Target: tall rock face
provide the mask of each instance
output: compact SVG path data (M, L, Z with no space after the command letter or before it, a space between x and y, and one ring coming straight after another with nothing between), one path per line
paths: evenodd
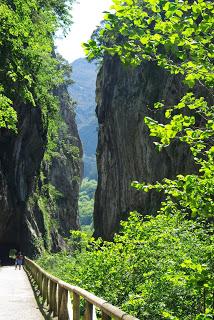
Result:
M97 154L98 176L98 186L95 197L94 224L96 237L100 236L109 240L119 229L119 221L127 217L129 212L133 210L148 214L153 213L160 207L161 195L155 192L145 193L136 190L131 187L131 181L144 181L152 183L165 177L173 178L180 173L192 172L194 167L191 155L186 146L179 144L173 144L161 152L157 151L144 121L144 116L150 116L160 121L164 120L162 112L154 110L153 106L155 102L164 101L168 107L177 103L183 95L186 89L178 78L169 74L152 63L146 62L137 68L128 67L121 64L117 58L106 57L98 75L97 84L97 113L99 125L99 132Z
M98 125L96 116L95 111L95 91L96 87L97 67L95 63L90 63L85 59L81 58L76 60L72 64L72 78L75 82L68 88L71 95L76 102L77 125L80 137L83 145L84 171L84 176L90 179L97 179L96 160L97 132Z
M40 108L32 108L21 104L16 108L19 120L18 129L18 134L13 134L3 129L0 130L0 257L7 255L9 249L14 248L21 250L26 254L31 256L40 251L45 247L54 250L58 250L63 244L63 237L68 235L70 229L76 229L79 227L77 206L78 202L79 182L81 175L81 156L82 152L81 145L77 130L72 104L69 100L67 91L63 86L57 93L60 98L60 110L62 118L60 131L55 154L50 157L45 154L47 142L47 131L43 125L42 114Z

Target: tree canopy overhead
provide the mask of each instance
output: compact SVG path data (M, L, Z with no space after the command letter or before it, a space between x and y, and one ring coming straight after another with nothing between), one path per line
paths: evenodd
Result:
M147 60L154 60L160 65L174 73L179 73L184 74L186 83L192 87L197 80L212 86L214 78L213 71L214 46L213 41L214 5L212 0L177 0L173 1L161 0L113 0L114 5L111 7L114 13L106 13L105 19L102 26L85 46L86 52L89 59L101 56L105 53L119 55L122 61L130 64L137 65L141 63L142 59Z
M53 54L54 43L53 40L54 34L60 26L66 31L71 22L71 18L69 11L72 0L67 1L63 0L33 0L29 1L19 0L2 0L0 4L0 127L16 130L17 116L14 109L23 104L31 106L40 106L44 115L49 111L54 111L57 103L52 91L63 81L63 68L59 68L59 63Z

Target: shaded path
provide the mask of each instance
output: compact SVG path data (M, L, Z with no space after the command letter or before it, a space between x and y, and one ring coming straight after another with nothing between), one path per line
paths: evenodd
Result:
M36 302L32 289L27 276L24 270L15 270L14 266L10 266L6 267L0 267L0 319L3 320L45 320L41 313Z

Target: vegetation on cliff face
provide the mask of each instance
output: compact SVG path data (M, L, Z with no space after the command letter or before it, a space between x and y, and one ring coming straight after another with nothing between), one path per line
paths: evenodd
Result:
M60 115L59 98L56 91L63 85L70 83L70 77L71 69L68 63L61 57L54 54L54 36L59 27L63 28L65 33L72 21L69 11L73 0L65 1L34 0L32 1L14 0L11 4L11 1L3 0L0 5L0 55L1 59L0 66L0 127L11 129L17 133L17 114L16 110L20 104L26 105L26 108L34 107L38 107L42 110L43 125L47 132L47 148L45 156L45 160L50 160L52 156L56 155L56 150L58 141L59 127L66 129L66 126Z
M199 173L185 176L180 175L174 180L166 179L153 185L133 181L133 187L146 192L151 189L164 192L167 197L156 217L141 217L136 213L132 213L128 221L122 223L123 228L120 235L116 235L112 243L91 239L87 242L83 233L79 250L72 251L78 243L79 233L73 233L70 240L71 251L57 256L44 256L40 263L64 280L77 284L118 305L128 312L136 315L139 319L206 320L214 318L213 300L214 282L213 275L214 263L213 256L214 248L213 227L212 223L214 207L213 201L214 187L214 149L213 145L214 125L213 109L206 100L212 99L213 69L213 45L212 38L214 4L210 1L174 1L158 0L132 1L113 0L115 13L107 14L103 26L86 45L89 58L98 57L106 53L119 56L124 63L140 64L142 59L153 60L172 73L181 74L189 89L187 93L176 106L167 106L165 114L166 118L163 125L149 118L145 119L152 136L157 137L156 144L159 150L178 140L188 144L198 166ZM205 97L194 96L195 89L200 86L204 87ZM165 108L164 102L158 102L155 107Z
M7 206L1 203L1 213L3 224L9 225L7 221L15 221L21 227L17 229L23 237L15 235L18 247L21 240L23 249L31 255L41 251L45 247L46 249L59 250L63 245L63 237L67 236L71 227L75 229L79 227L77 216L78 210L77 206L81 167L80 159L82 155L81 145L76 127L75 120L74 104L68 95L66 85L70 84L70 75L71 69L67 62L54 52L54 37L59 27L66 33L72 22L70 12L72 0L34 0L30 1L22 0L1 0L0 5L0 120L1 168L3 175L3 179L0 184L0 190L6 193L5 200ZM7 166L5 162L11 162L11 167ZM19 214L20 203L22 215ZM12 227L8 226L8 233Z
M49 130L50 135L42 163L40 169L40 175L37 180L36 188L29 201L31 207L38 207L43 217L45 233L43 239L34 239L37 251L40 252L45 248L48 250L57 251L63 246L64 242L63 238L69 234L69 228L78 229L79 225L77 214L78 214L78 196L80 181L80 167L82 154L81 145L77 135L77 130L75 126L75 116L72 102L66 89L62 87L58 94L60 101L60 110L52 120L55 129ZM60 124L59 128L56 124Z
M21 104L28 106L40 106L44 116L44 122L48 122L47 113L51 119L57 108L57 99L53 93L54 89L64 82L64 69L60 63L53 55L53 35L60 26L66 30L71 21L68 11L72 1L66 1L62 0L58 1L40 0L27 1L19 0L10 1L2 0L0 6L0 55L1 59L0 66L0 127L16 130L17 116L14 110Z

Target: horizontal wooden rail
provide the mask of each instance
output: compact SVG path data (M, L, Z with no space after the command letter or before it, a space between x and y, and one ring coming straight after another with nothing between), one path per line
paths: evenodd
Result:
M84 320L97 320L96 311L97 307L101 312L101 320L109 320L113 319L118 320L140 320L127 314L118 308L112 305L106 301L83 289L79 287L71 285L55 277L48 273L39 266L33 261L25 257L25 265L27 270L31 275L37 284L39 289L40 294L49 307L49 311L51 312L53 316L60 320L80 320L80 298L83 298L85 302Z

